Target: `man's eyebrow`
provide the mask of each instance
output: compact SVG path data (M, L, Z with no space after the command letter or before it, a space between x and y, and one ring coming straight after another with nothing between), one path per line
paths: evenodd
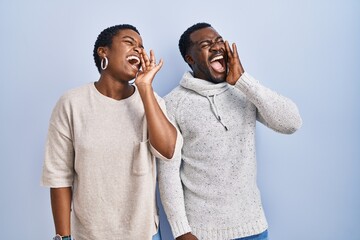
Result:
M136 43L138 42L132 37L130 36L123 36L123 39L128 38L132 41ZM139 47L144 48L142 44L139 45L141 46Z
M200 45L203 43L210 43L213 41L209 39L207 39L203 40L196 43ZM222 36L217 36L219 37L216 37L215 41L219 41L217 40L222 39Z
M209 43L210 42L211 44L211 40L210 39L207 39L197 42L198 45L199 43L199 45L203 43Z

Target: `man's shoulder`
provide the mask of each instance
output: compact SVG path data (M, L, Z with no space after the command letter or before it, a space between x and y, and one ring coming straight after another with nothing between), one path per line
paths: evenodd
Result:
M179 85L176 87L172 90L166 95L165 95L163 99L164 99L166 103L171 102L178 102L182 100L188 92L189 91L180 85Z
M179 85L172 90L166 95L163 98L166 104L167 109L171 109L173 110L178 108L180 104L185 98L185 97L188 93L188 90L183 87Z

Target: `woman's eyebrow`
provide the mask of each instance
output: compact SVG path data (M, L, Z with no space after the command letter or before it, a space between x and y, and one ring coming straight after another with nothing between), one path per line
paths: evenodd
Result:
M138 43L133 37L129 36L123 36L123 39L129 38L130 40L136 43ZM139 47L144 48L142 44L139 45L141 46Z

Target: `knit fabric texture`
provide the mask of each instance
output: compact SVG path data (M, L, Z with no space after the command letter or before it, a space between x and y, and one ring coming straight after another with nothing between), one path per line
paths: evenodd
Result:
M167 160L152 147L147 138L147 127L143 103L136 87L134 94L128 98L118 101L103 95L95 89L94 82L83 86L69 91L63 95L57 103L51 116L46 147L42 181L42 185L54 188L61 187L72 187L73 191L71 222L71 228L73 237L78 240L93 239L123 239L128 240L141 239L150 240L157 231L158 217L155 198L156 178L156 170L155 157ZM165 102L159 97L155 95L161 107L166 115ZM181 143L178 133L177 149Z
M159 186L162 203L170 224L174 238L191 231L199 240L224 240L244 237L258 234L266 230L268 226L262 205L260 192L257 185L256 155L255 142L255 129L257 120L279 133L291 134L301 127L302 121L296 106L291 100L265 87L245 72L233 87L226 82L216 84L203 80L194 78L191 72L186 72L179 85L164 98L169 116L176 124L182 134L184 142L181 156L170 162L158 162L158 168Z

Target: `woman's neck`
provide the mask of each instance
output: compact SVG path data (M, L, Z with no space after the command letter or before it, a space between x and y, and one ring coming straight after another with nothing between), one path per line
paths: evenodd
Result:
M108 78L100 77L100 78L96 83L95 81L95 86L100 93L108 97L112 98L116 100L120 100L125 99L129 97L133 94L135 90L134 86L130 85L128 81L121 81L113 80Z

